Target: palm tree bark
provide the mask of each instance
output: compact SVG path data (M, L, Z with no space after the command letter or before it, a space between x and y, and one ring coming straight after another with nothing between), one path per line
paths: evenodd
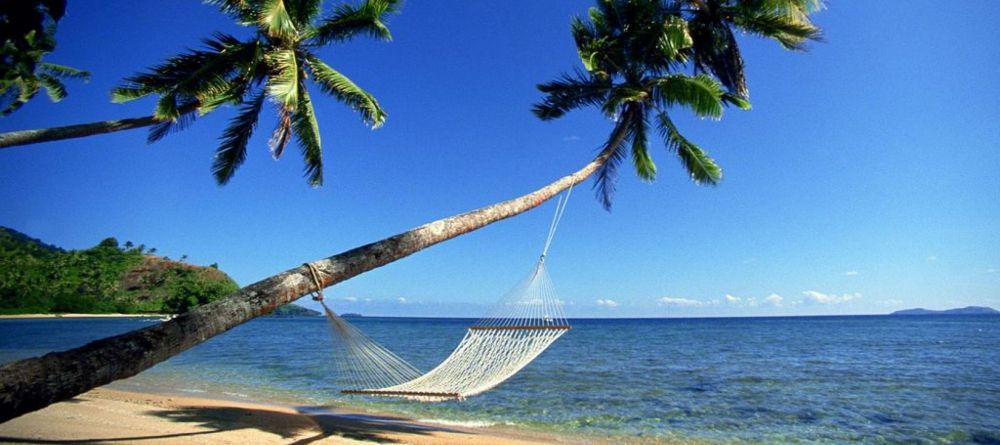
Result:
M0 133L0 149L16 146L33 144L67 139L78 138L132 129L150 126L162 122L151 115L149 116L93 122L66 126L40 129L22 130Z
M130 377L204 341L251 319L272 312L276 307L293 301L314 290L308 267L304 265L286 271L248 286L225 298L203 306L163 323L117 336L98 340L78 348L23 360L0 367L0 423L10 419L72 397L115 380ZM625 133L619 131L596 158L581 169L532 192L519 197L432 222L376 242L349 250L311 263L320 271L324 288L405 257L436 244L530 210L570 187L586 179L605 163Z

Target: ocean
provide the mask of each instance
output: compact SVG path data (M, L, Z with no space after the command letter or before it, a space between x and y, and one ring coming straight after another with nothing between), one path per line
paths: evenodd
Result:
M468 425L505 425L570 435L610 437L625 443L634 438L740 443L959 443L1000 444L1000 316L934 316L924 317L848 316L816 317L681 319L573 319L573 328L530 366L496 389L465 401L430 404L338 394L344 383L334 372L328 325L324 318L260 318L238 327L130 379L112 384L121 389L218 396L251 401L283 401L308 406L349 405L404 414L419 419ZM37 319L0 321L0 363L82 345L91 340L146 326L155 320L131 319ZM428 370L448 355L473 319L363 318L351 322L421 370Z

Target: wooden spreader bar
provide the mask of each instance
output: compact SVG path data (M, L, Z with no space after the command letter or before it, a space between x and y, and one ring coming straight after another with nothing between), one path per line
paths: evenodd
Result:
M341 393L348 394L371 395L400 396L411 396L434 397L451 398L459 400L464 398L459 393L437 392L405 391L381 390L364 390L348 389L346 390L342 390Z
M567 330L572 327L569 325L513 325L509 326L470 326L469 330Z

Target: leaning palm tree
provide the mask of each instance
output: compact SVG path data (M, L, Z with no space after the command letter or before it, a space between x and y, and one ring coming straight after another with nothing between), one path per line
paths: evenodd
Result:
M365 124L374 128L384 124L386 114L374 97L318 57L314 51L330 43L346 41L361 34L388 41L391 35L385 21L388 14L397 12L399 0L366 0L358 6L339 5L329 17L320 18L322 0L208 0L242 25L255 28L255 33L245 41L220 32L204 41L205 48L178 55L144 73L127 78L124 84L112 90L112 101L125 102L152 95L158 96L152 116L62 127L0 134L0 147L35 143L151 126L147 141L155 142L174 130L183 129L197 117L211 112L225 104L239 108L222 135L212 171L220 185L228 182L245 158L248 143L258 123L259 116L268 98L277 108L277 123L269 142L272 155L278 159L294 134L305 158L308 182L319 186L323 181L322 149L317 119L306 81L311 80L320 90L357 111Z
M688 22L689 12L663 6L659 0L602 0L590 13L590 23L575 19L572 29L585 70L541 86L547 97L534 110L542 118L554 118L582 105L594 105L615 119L611 134L597 157L580 169L525 195L429 223L405 232L279 273L249 286L225 298L200 307L167 322L116 337L100 340L76 349L25 360L0 367L0 421L70 398L91 388L134 375L209 338L316 290L309 267L319 270L319 285L327 287L410 255L428 247L535 208L557 194L599 172L597 186L601 198L607 197L615 167L630 153L641 176L649 178L656 172L647 152L644 117L654 115L659 119L674 105L684 106L703 116L718 116L725 103L746 107L745 99L726 92L707 74L682 74L690 65L694 50ZM684 161L694 180L712 184L719 179L718 167L696 146L681 139L672 123L657 123L667 142ZM647 79L647 84L634 79Z

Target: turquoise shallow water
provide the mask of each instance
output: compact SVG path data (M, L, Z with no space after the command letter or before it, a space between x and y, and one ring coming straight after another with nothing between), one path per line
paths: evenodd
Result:
M119 385L124 388L146 388L191 393L208 392L253 400L292 399L314 404L349 403L409 414L420 418L486 424L512 424L559 432L635 437L687 438L729 442L834 443L963 443L1000 444L1000 317L910 317L862 316L718 319L579 320L570 331L529 367L494 391L465 401L433 404L342 396L337 392L342 383L334 376L326 322L323 318L258 319L213 339ZM0 363L82 344L90 340L149 325L149 320L79 319L75 320L0 320ZM448 319L363 318L354 324L418 367L427 370L447 356L473 320Z

